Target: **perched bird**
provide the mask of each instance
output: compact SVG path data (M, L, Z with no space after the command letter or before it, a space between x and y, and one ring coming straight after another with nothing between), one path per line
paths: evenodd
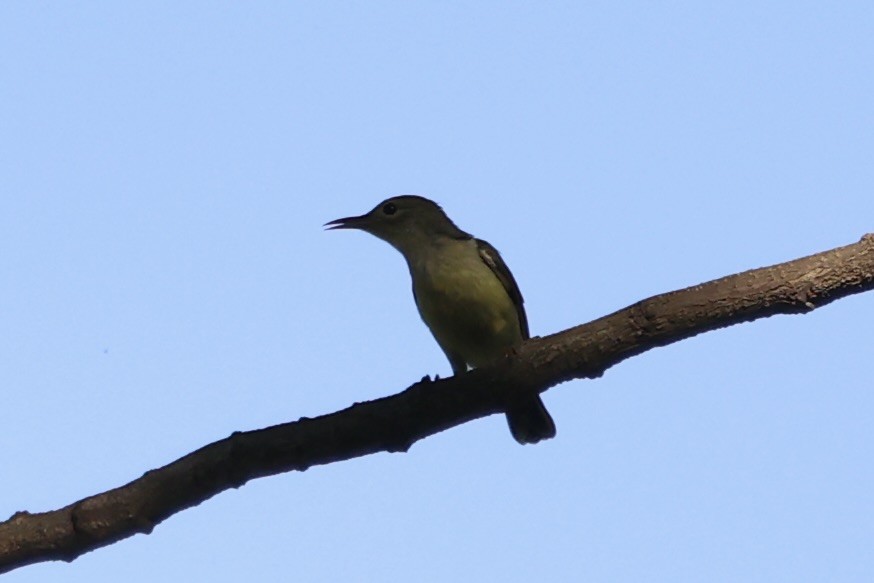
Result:
M422 196L404 195L386 199L365 215L339 219L325 224L329 229L359 229L390 243L403 255L409 267L415 301L421 317L446 355L455 374L464 373L469 367L481 367L495 361L530 336L521 293L513 276L496 249L488 243L460 230L436 203ZM539 396L535 395L511 406L506 413L512 436L521 444L535 443L556 436L555 425Z

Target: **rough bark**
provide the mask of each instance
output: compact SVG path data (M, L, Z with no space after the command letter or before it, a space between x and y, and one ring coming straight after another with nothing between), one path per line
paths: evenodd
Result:
M0 573L43 560L72 560L82 554L138 533L147 533L171 515L198 504L227 489L239 487L252 479L380 452L405 452L415 441L468 421L503 411L514 398L530 392L540 392L573 378L597 378L613 365L642 352L712 330L773 315L805 313L846 296L874 289L874 235L866 235L861 242L781 264L741 273L647 299L599 319L549 336L533 338L497 365L436 382L425 379L392 396L352 406L336 413L253 431L239 432L202 448L118 488L80 500L61 509L40 513L18 512L0 525Z

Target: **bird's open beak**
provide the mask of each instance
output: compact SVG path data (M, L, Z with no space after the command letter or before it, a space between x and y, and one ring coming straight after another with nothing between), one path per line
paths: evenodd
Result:
M369 223L367 215L362 215L360 216L350 217L334 220L327 223L323 226L328 230L343 229L359 229L366 230L366 225Z

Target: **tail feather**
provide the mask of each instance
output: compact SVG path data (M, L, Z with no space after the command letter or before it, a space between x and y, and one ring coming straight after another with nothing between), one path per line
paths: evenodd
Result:
M522 403L514 405L507 410L506 415L510 430L515 440L521 444L535 444L542 440L553 438L556 434L556 428L554 422L539 396L535 396L531 399L527 399Z

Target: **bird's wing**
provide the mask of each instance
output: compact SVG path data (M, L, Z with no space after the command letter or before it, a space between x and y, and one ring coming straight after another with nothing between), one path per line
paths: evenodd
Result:
M518 286L511 272L501 257L498 251L494 247L484 240L475 239L480 257L498 278L514 303L517 313L521 329L523 339L530 338L528 323L526 313L523 305L524 301Z

